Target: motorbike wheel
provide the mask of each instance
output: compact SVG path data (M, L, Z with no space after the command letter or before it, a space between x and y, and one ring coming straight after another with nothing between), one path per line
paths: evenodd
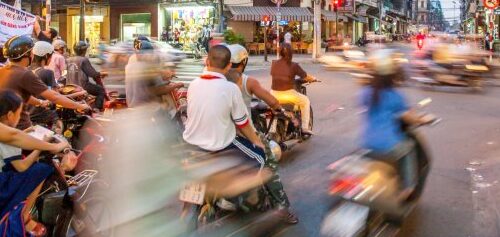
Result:
M62 215L60 217L55 227L55 237L63 237L86 236L112 237L114 235L114 231L112 227L111 212L106 205L107 201L104 195L96 193L85 197L81 204L85 207L86 213L77 214L72 211L68 211Z

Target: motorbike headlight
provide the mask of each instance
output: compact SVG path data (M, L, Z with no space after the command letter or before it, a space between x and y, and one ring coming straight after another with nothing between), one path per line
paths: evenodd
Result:
M278 161L280 160L282 155L282 151L280 145L276 142L271 140L269 143L270 148L276 159Z

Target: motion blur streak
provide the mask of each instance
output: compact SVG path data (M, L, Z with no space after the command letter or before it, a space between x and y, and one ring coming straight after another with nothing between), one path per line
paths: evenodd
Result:
M112 211L112 228L114 228L114 236L179 236L184 231L183 226L178 219L180 211L172 210L168 206L180 206L176 199L180 186L183 182L183 176L179 158L170 147L176 144L176 131L154 104L134 109L123 110L115 115L109 127L107 137L111 139L109 152L103 158L106 164L103 172L109 179L110 188L108 194L109 199L108 206Z

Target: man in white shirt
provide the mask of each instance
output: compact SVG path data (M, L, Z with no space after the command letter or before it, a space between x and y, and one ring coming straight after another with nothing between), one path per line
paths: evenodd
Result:
M243 156L254 162L262 167L266 165L266 157L264 149L264 145L256 133L255 129L250 125L249 116L239 88L236 84L228 81L224 75L228 72L231 67L231 54L228 48L222 45L211 46L208 56L206 69L200 77L191 82L188 91L188 99L186 129L183 135L185 141L204 150L211 151L219 151L229 149L237 149L241 151ZM298 223L298 219L288 211L289 202L278 175L276 173L266 185L270 193L270 197L280 211L280 216L284 222L292 224ZM236 131L237 127L244 137L237 136Z
M292 42L292 33L291 35L290 31L286 31L288 32L284 35L284 43L289 44L293 43Z

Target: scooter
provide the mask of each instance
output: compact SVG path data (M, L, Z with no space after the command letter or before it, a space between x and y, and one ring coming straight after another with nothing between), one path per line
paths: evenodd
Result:
M286 151L292 149L295 145L304 141L310 138L310 134L304 133L302 129L301 112L299 106L292 104L282 104L284 111L272 111L265 103L257 101L252 104L252 118L257 131L262 132L270 140L274 141L279 144L281 151ZM307 90L306 86L316 82L322 82L318 80L308 81L301 79L296 79L295 82L296 87L295 89L302 94L307 95ZM310 129L312 132L314 117L312 107L310 109L309 131Z
M357 151L329 165L328 170L332 172L332 176L328 191L330 195L341 198L340 203L334 205L323 221L321 229L322 235L330 237L381 236L395 236L404 220L416 206L425 186L426 179L430 169L431 161L423 139L417 131L418 127L425 125L434 125L441 120L434 117L434 119L429 119L427 124L412 126L402 123L402 127L407 137L415 142L415 149L418 161L418 183L413 193L406 199L402 200L399 195L400 189L400 179L397 169L397 164L381 159L370 157L370 152L363 150ZM430 98L420 102L418 106L422 107L431 102Z
M417 46L419 50L422 50L424 42L423 43L423 39L417 39Z
M180 218L184 220L188 227L187 231L190 236L221 236L222 227L230 227L230 223L239 222L242 218L232 218L238 215L252 212L256 214L269 211L273 209L272 203L266 189L262 184L267 182L272 175L271 171L265 169L259 169L253 166L247 165L245 162L233 156L239 156L238 151L230 150L215 153L203 151L197 148L191 148L189 147L184 150L188 152L188 157L182 161L184 169L191 181L182 188L179 195L179 199L183 204L183 210Z
M60 167L60 156L53 156L47 155L39 161L51 165L55 171L53 175L47 179L37 200L35 205L31 211L32 218L44 224L48 230L48 236L58 237L75 236L113 236L113 229L108 228L111 223L111 218L109 210L104 204L106 203L106 196L100 192L106 189L106 183L97 178L98 170L84 170L80 172L73 171L65 174ZM81 151L73 149L66 149L64 153L71 151L75 152L80 157L85 151ZM64 136L56 135L56 140L65 141Z
M439 65L427 60L420 60L413 64L413 75L411 79L426 88L435 89L439 87L446 88L466 88L474 92L480 92L483 88L484 76L489 74L490 70L486 65L480 64L457 64Z

